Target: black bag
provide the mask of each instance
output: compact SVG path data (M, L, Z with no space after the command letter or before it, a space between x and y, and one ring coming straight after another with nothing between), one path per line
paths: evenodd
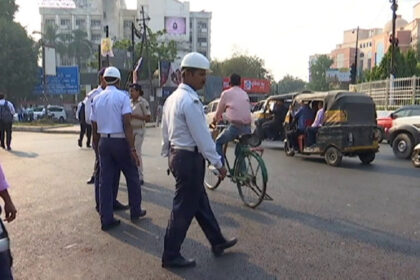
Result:
M4 105L2 106L0 106L0 120L4 122L5 123L11 123L13 120L13 114L12 114L10 109L8 105L8 101L5 101Z
M80 123L84 123L86 122L85 115L85 104L82 102L79 113L78 118Z

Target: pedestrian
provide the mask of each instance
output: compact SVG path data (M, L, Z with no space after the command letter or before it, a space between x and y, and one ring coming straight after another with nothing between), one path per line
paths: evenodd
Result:
M156 127L160 127L160 124L162 120L162 112L163 108L162 103L164 102L160 103L159 104L156 111Z
M85 118L86 124L92 126L91 118L92 104L93 101L95 97L101 93L106 87L106 83L104 79L103 80L103 76L105 69L106 68L102 68L98 73L98 87L89 92L86 97L85 108ZM97 153L95 152L95 157L94 170L92 176L87 180L87 184L94 184L95 182L95 177L98 178L98 184L97 184L99 187L99 158ZM97 189L95 186L95 188L97 194ZM93 147L95 151L96 151L95 147ZM97 197L97 195L94 196Z
M128 95L116 88L120 85L121 76L119 70L114 67L108 67L104 72L104 76L107 86L103 92L94 98L92 108L91 119L92 123L95 149L99 152L100 166L99 195L99 210L101 218L101 229L105 231L120 225L120 221L113 217L113 203L115 198L113 190L114 182L118 172L122 171L127 181L127 186L130 210L130 217L133 222L146 215L146 210L141 210L141 188L137 166L139 165L139 161L134 144L134 140L133 131L131 125L131 104Z
M288 109L284 104L284 100L282 99L278 99L273 105L273 107L271 111L273 115L273 119L263 123L262 127L263 133L263 137L264 139L277 140L282 139L284 133L284 129L283 125Z
M9 280L13 279L11 268L13 263L9 244L9 239L8 234L1 218L0 219L0 279L5 280ZM8 192L9 185L6 179L3 170L0 164L0 197L4 200L5 219L8 223L12 222L16 217L16 209ZM0 216L2 211L0 206Z
M86 135L87 140L86 144L86 147L89 148L91 147L90 142L91 142L91 138L92 128L90 124L87 124L86 119L85 109L87 100L87 96L86 95L85 99L78 104L76 113L76 117L79 122L80 126L80 132L78 142L78 146L82 148L82 143L85 133Z
M13 104L9 101L5 100L5 96L1 91L0 94L0 144L3 149L6 149L6 145L7 146L7 150L11 150L12 131L13 115L15 114L15 110Z
M139 84L134 83L130 85L130 92L132 100L131 106L132 108L131 121L131 125L133 129L134 139L134 143L135 147L139 160L140 164L138 168L139 174L140 184L143 185L144 181L143 171L142 152L142 146L144 139L146 131L146 122L150 121L151 113L149 107L149 103L143 97L144 92Z
M191 52L184 57L181 64L182 74L182 82L177 89L166 101L163 109L162 128L163 141L162 156L169 156L169 167L176 180L176 187L172 210L166 231L164 242L164 250L162 258L162 267L182 267L195 266L195 259L185 259L180 253L180 249L192 220L195 217L210 243L213 253L217 256L222 254L224 250L235 245L237 241L236 237L227 241L222 234L219 225L212 211L204 186L205 158L219 170L220 176L223 180L227 172L217 152L206 122L202 104L196 91L204 87L206 80L206 73L209 69L210 64L207 58L197 52Z

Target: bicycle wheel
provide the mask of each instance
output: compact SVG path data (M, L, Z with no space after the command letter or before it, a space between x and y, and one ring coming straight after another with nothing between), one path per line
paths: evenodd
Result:
M205 165L205 174L204 183L207 188L211 190L213 190L217 188L221 182L221 179L216 175L208 168L210 164L211 163L207 161Z
M250 152L240 156L236 163L234 172L239 193L240 196L245 205L251 208L256 208L263 200L265 196L266 191L267 177L267 173L266 169L265 164L261 156L254 152Z

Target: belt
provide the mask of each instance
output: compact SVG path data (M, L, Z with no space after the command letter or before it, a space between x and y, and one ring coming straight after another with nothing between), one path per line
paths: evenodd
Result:
M232 125L241 127L242 126L248 126L252 124L250 123L246 124L239 121L229 121Z
M197 146L190 147L180 146L173 145L172 144L171 149L176 150L183 150L192 152L196 152L197 154L198 150Z
M101 134L101 138L124 138L126 137L124 133L118 133L106 134L102 134L101 132L100 136Z
M0 253L4 252L8 250L9 250L9 239L7 238L2 238L4 239L0 239Z

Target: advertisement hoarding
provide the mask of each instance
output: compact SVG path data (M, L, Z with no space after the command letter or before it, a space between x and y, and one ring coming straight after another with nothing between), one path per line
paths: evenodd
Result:
M265 94L269 93L271 89L271 85L269 80L262 79L246 78L242 78L241 81L241 88L247 92L248 93L258 93ZM223 79L223 90L230 88L229 83L230 79L228 77Z
M186 33L186 18L182 17L165 17L164 22L165 20L165 29L167 33L167 34L174 35L185 35Z

